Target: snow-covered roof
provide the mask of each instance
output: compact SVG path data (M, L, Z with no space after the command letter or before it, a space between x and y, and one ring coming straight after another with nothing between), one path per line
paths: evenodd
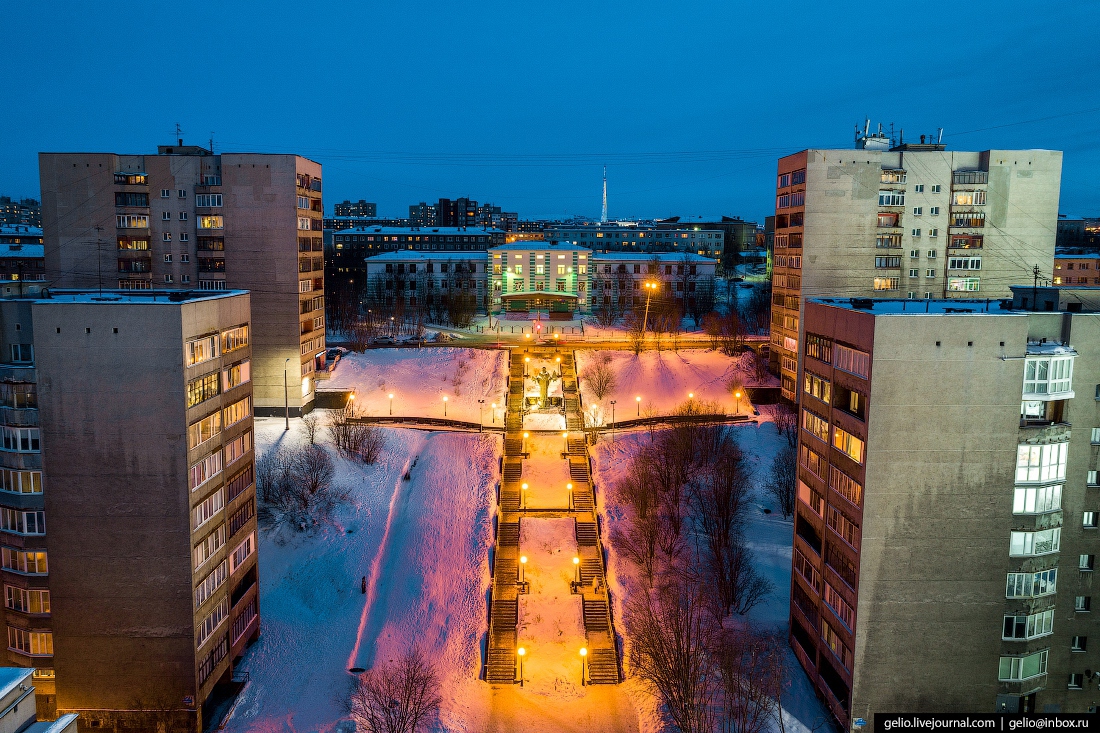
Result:
M996 314L1002 315L1014 313L1014 311L1001 309L1002 300L974 299L909 299L887 298L813 298L806 301L810 302L880 315L903 314L909 315Z
M1041 342L1028 342L1026 350L1027 355L1076 355L1077 351L1068 345L1057 342L1049 341Z
M520 241L502 244L492 247L489 251L511 250L534 251L538 250L573 251L578 251L589 252L591 248L573 244L569 242L553 241L531 240L529 241Z
M15 235L36 236L40 237L43 236L43 228L26 225L20 225L0 224L0 235Z
M619 261L646 262L656 259L661 262L682 262L686 259L690 262L703 262L712 264L717 263L715 259L688 252L654 252L650 253L640 252L598 252L593 253L592 260L606 261L610 262Z
M48 298L36 299L40 303L133 304L175 304L232 297L247 294L247 290L193 290L185 291L163 290L102 290L91 290L51 290Z
M44 244L4 244L0 246L0 258L44 258Z
M77 731L77 721L79 717L76 713L64 714L53 721L44 721L36 722L22 732L24 733L62 733L66 731Z
M31 676L33 672L33 668L0 667L0 700L5 697Z
M376 262L423 261L458 259L484 259L485 251L467 251L445 250L432 251L414 250L397 250L365 257L364 260L369 263Z
M481 235L504 234L503 230L491 228L469 227L392 227L380 226L362 226L338 230L334 230L334 235L361 234L408 235L442 234L447 235Z
M1100 253L1091 253L1077 254L1059 253L1055 252L1055 260L1070 260L1093 259L1100 259Z

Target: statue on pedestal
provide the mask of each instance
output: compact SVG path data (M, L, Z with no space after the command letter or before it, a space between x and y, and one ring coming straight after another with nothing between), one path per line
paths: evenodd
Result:
M560 379L560 373L550 373L544 365L541 370L533 378L539 387L540 393L538 407L543 410L549 406L548 393L549 386L552 381L556 379Z

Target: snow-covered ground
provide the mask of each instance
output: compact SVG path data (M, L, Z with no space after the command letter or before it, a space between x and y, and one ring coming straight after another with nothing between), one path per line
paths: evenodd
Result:
M387 448L379 464L367 466L337 458L337 482L352 489L352 503L337 511L333 524L312 533L261 532L260 546L261 638L247 653L242 668L251 678L225 728L230 731L271 733L349 730L344 707L355 679L347 670L399 655L412 643L419 643L442 671L440 731L480 731L486 728L489 711L489 687L479 680L482 636L487 632L486 595L489 585L487 554L491 543L491 513L500 447L499 436L386 430ZM256 419L256 442L260 454L279 446L303 442L300 420L292 421L292 431L284 433L282 419ZM360 591L364 576L369 584L366 595Z
M701 349L685 349L678 351L644 351L637 355L630 351L586 350L577 349L576 355L582 398L586 412L591 412L594 406L605 423L612 420L611 400L616 400L614 418L621 421L641 416L668 415L690 400L717 403L726 414L751 413L751 405L744 393L739 401L729 387L732 379L749 386L755 383L747 365L750 354L730 358L717 351ZM601 401L596 399L584 378L586 370L605 355L611 358L610 365L616 377L615 389Z
M481 416L487 425L492 423L492 403L496 404L496 422L503 423L508 355L507 351L450 347L429 347L422 349L401 348L369 350L363 353L350 353L339 361L330 379L319 384L321 389L354 389L357 407L367 415L384 416L389 413L392 393L392 414L396 416L443 418L444 414L444 397L446 397L446 417L475 423Z
M750 549L754 552L756 569L775 585L772 593L748 614L748 619L762 627L780 629L785 633L788 625L793 524L776 510L772 497L757 493L748 521L747 532ZM616 493L616 484L623 476L639 446L650 439L648 430L618 434L613 441L608 435L602 436L592 452L593 471L597 492L597 508L603 519L604 537L609 536L616 524L626 519L625 501ZM821 728L831 730L832 718L818 700L808 679L788 646L787 651L790 683L783 700L785 722L788 733L804 733ZM755 477L766 473L784 440L770 421L762 420L758 423L731 425ZM617 618L622 618L622 601L630 589L632 569L626 560L619 560L612 548L608 565L608 579ZM629 689L639 712L642 733L656 733L660 730L652 698L637 686Z

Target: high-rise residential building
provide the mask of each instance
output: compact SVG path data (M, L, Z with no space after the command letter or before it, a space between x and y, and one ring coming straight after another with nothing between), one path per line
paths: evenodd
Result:
M333 209L333 213L334 217L344 217L373 218L377 217L377 204L366 201L362 199L354 203L349 200L339 203L334 204Z
M900 297L928 299L1008 296L1010 284L1032 281L1035 267L1043 278L1052 272L1062 152L1041 150L955 152L933 143L890 145L889 141L873 135L859 138L857 150L805 150L778 160L773 265L772 353L780 374L783 397L795 400L800 318L806 297Z
M201 730L203 705L216 687L229 681L233 663L259 631L257 581L249 294L239 291L44 291L29 283L26 297L0 298L0 420L0 564L4 587L8 663L31 668L43 717L78 712L85 726L107 729L166 726L164 730Z
M209 150L180 143L174 146L159 146L157 155L125 155L110 153L42 153L39 157L43 198L46 278L53 287L145 289L246 289L252 292L255 363L253 378L257 414L280 414L286 406L295 415L313 407L315 373L323 368L325 351L321 165L296 155L235 153L212 154Z
M409 225L413 227L486 227L511 231L516 225L519 216L513 212L502 212L501 207L490 204L479 205L478 201L467 198L450 199L440 198L436 204L421 203L409 206Z
M1011 300L809 299L804 304L799 387L798 473L790 612L791 645L808 676L844 728L882 712L1092 712L1097 704L1094 656L1100 628L1093 604L1100 512L1097 448L1100 440L1100 288L1037 287L1030 283L1012 287Z
M0 225L20 225L41 228L41 206L38 200L30 198L14 200L6 196L0 196Z
M24 225L0 225L0 280L44 280L44 261L41 228Z

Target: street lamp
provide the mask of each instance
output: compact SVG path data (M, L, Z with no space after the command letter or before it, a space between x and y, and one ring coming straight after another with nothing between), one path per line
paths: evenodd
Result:
M524 647L519 647L517 650L518 667L519 671L518 675L519 677L519 683L522 688L523 686L523 661L526 651Z
M580 571L579 566L580 560L578 556L574 556L572 561L575 567L575 581L578 585L580 582Z
M389 415L392 416L392 408L394 396L393 392L388 395L389 401Z
M582 663L582 686L586 686L586 681L585 666L586 658L588 651L584 646L578 651L581 657Z
M615 434L615 410L616 400L611 400L610 402L612 409L612 439L614 442Z
M523 483L521 486L521 490L522 510L526 512L527 505L526 494L528 487L528 483Z
M737 390L734 395L736 399L735 414L739 414L740 410L739 406L739 402L742 395L741 391Z
M444 416L447 417L447 410L448 396L444 395L443 397L444 411Z
M573 496L573 483L567 483L568 501L568 506L570 510L574 510L575 508Z
M524 581L525 570L525 566L528 560L526 555L520 557L519 561L520 563L518 567L518 582L522 584Z
M523 439L521 447L521 452L525 455L527 454L526 445L526 441L529 436L529 432L523 432Z
M689 392L688 396L690 401L694 397L693 393Z
M644 340L647 321L651 295L658 288L659 284L655 282L650 281L643 284L647 291L646 306L644 314L642 336Z
M479 407L479 432L483 432L483 408L485 400L483 399L478 399Z
M496 403L492 403L491 406L491 420L492 424L495 424L495 415Z
M562 435L564 446L564 453L568 453L569 450L568 445L568 431L562 433Z
M640 417L640 408L641 396L636 396L637 410L637 417L641 418Z
M285 431L289 431L289 404L288 397L287 368L291 358L287 358L284 363L284 394L285 416Z
M524 372L524 377L528 377L528 369L530 361L530 357L525 357Z

